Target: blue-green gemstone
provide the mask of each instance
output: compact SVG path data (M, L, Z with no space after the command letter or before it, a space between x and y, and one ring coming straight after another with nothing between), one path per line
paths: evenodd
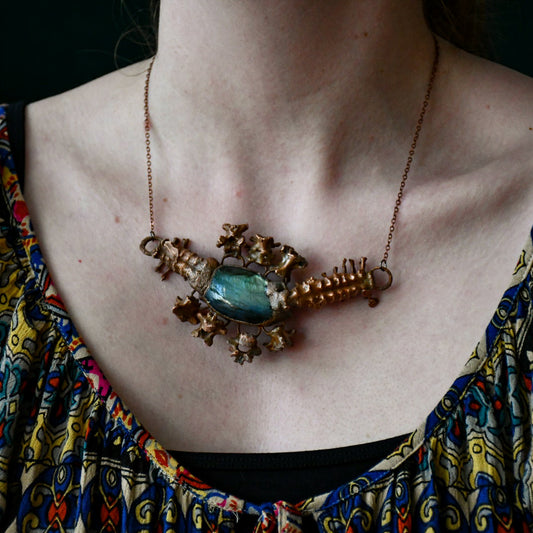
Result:
M242 267L220 266L214 273L209 287L204 296L207 303L215 310L227 318L250 324L261 324L273 318L273 312L266 291L268 281L258 274Z

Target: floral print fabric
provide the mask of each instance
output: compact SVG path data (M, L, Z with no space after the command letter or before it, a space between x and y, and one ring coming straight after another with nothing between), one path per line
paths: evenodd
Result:
M248 523L251 531L298 533L302 531L344 532L383 531L446 531L525 532L533 529L532 413L533 342L532 279L533 246L530 234L511 281L482 339L459 376L424 425L407 438L397 450L365 474L334 491L300 502L248 502L210 487L183 468L150 435L116 395L85 346L55 290L42 257L17 178L11 154L4 107L0 109L0 348L0 531L129 532L233 532Z

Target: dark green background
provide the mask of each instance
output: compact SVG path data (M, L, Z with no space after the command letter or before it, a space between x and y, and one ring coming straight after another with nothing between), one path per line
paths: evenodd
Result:
M0 101L12 101L22 99L30 101L61 92L90 80L116 68L141 59L148 55L148 47L139 43L143 40L140 33L135 31L135 24L150 26L150 15L145 0L97 0L87 1L77 0L49 2L34 0L4 0L0 10L2 45L0 49L2 69L0 77ZM491 58L533 76L533 0L493 0L490 16Z
M93 0L89 1L75 0L40 1L36 0L4 0L0 12L2 44L0 48L2 71L0 75L0 101L13 101L21 99L31 101L62 92L106 73L147 56L148 48L142 44L142 33L135 30L136 25L150 25L150 15L147 2L142 0Z

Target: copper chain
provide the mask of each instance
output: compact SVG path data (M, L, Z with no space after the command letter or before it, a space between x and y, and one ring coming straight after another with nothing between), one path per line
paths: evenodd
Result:
M144 124L145 134L146 156L147 174L149 198L150 228L150 235L155 238L154 204L152 168L151 159L151 150L150 135L151 123L149 109L149 91L150 79L153 65L156 56L154 55L151 60L147 71L144 90Z
M434 43L435 49L433 62L430 76L421 110L412 140L405 168L403 172L399 190L396 200L395 205L390 223L386 246L381 264L381 268L386 268L392 240L396 225L398 214L403 197L403 193L414 156L416 148L430 99L439 64L440 52L439 45L436 37L434 36Z
M430 99L439 63L440 51L437 39L434 36L435 49L435 53L430 76L421 110L412 140L405 168L403 172L399 190L396 200L395 205L390 223L388 236L382 261L381 262L381 268L386 268L392 241L407 179L410 171L418 141ZM149 199L150 227L150 235L155 237L154 205L150 134L151 125L149 109L149 93L150 79L155 56L151 59L146 76L144 90L144 120L147 174Z

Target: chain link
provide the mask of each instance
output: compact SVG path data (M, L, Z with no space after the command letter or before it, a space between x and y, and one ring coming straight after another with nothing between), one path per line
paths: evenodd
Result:
M389 231L383 257L381 263L381 269L387 268L387 262L396 225L398 215L402 201L405 187L414 157L418 141L430 99L439 64L440 52L439 45L436 37L434 36L435 53L430 76L420 114L417 123L405 167L403 172L399 190L395 203L392 217L390 222Z
M152 164L151 159L151 142L150 135L151 125L149 109L149 91L150 79L153 65L155 60L155 56L153 56L148 67L145 81L144 94L144 124L145 134L146 156L149 204L150 222L150 234L153 238L155 235L154 200L153 191Z

